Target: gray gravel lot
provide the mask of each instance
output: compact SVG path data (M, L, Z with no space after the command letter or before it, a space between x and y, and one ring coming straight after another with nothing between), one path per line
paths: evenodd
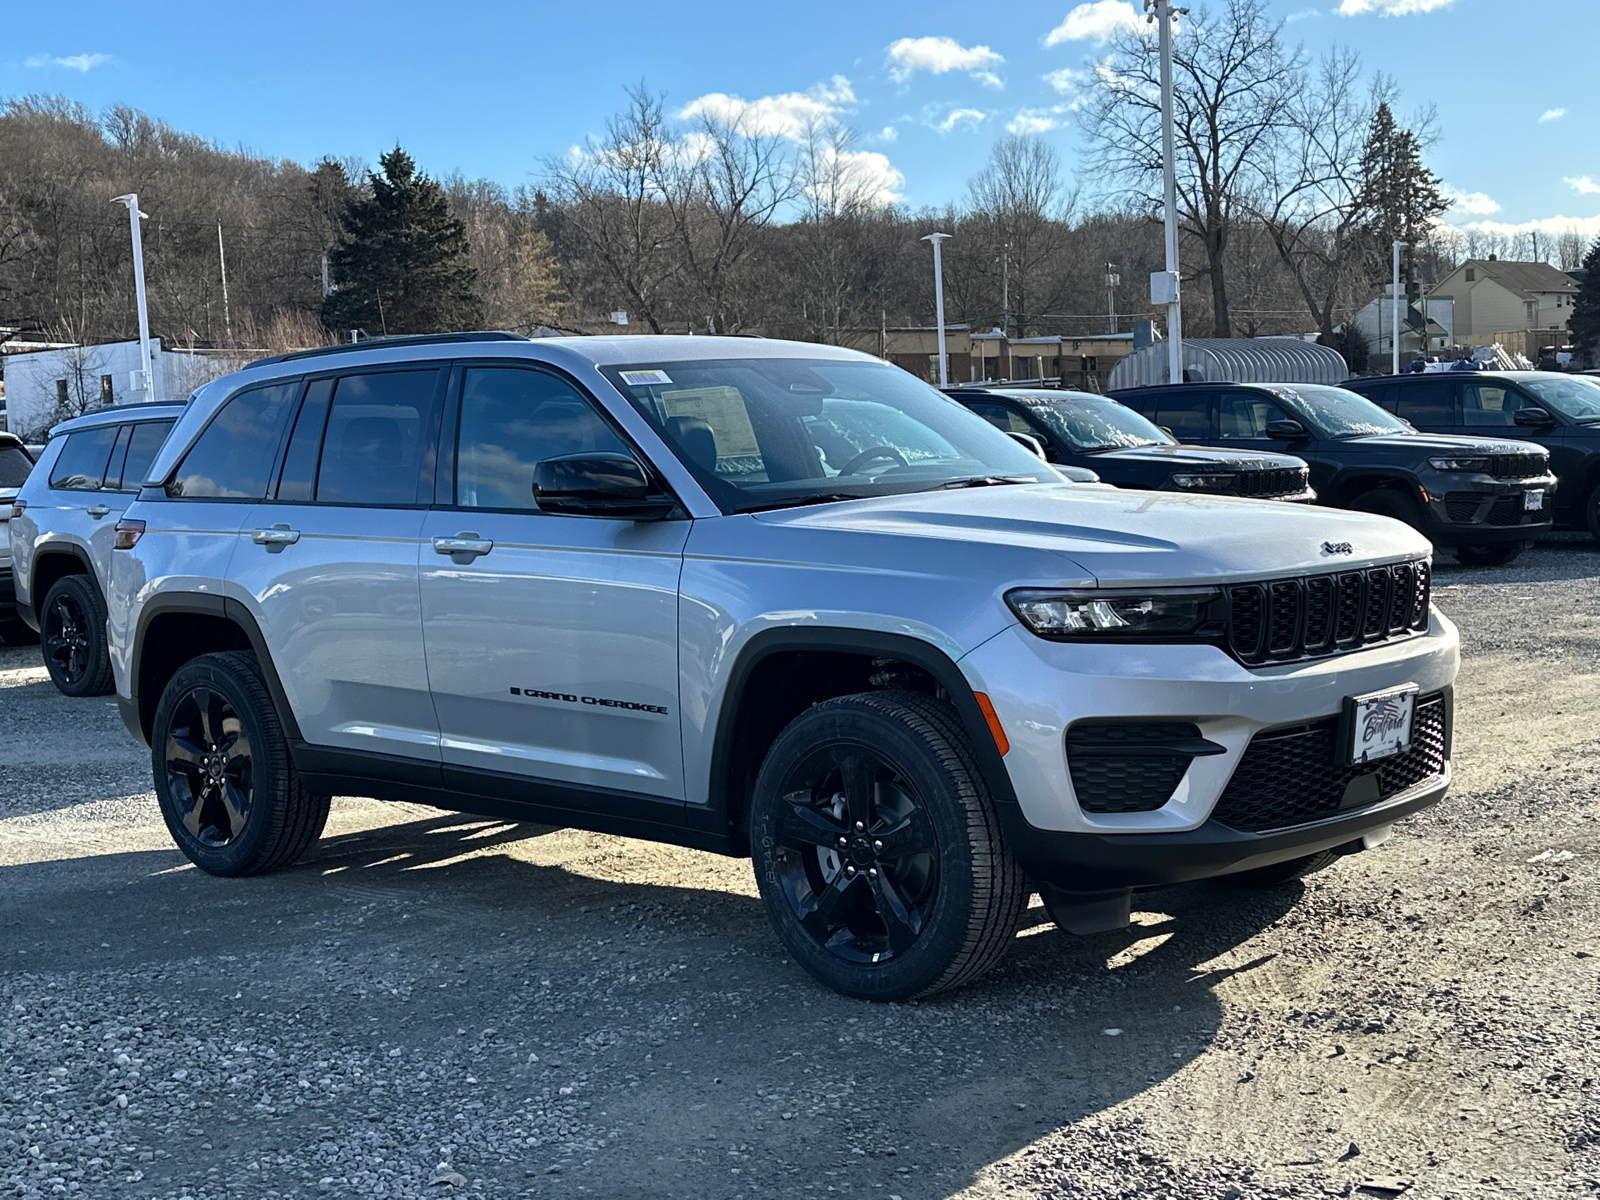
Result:
M236 882L199 874L170 846L149 791L149 760L123 731L108 697L68 700L48 685L36 651L0 649L0 1196L301 1197L979 1197L1590 1196L1600 1194L1600 905L1595 888L1600 847L1600 554L1586 538L1560 534L1507 569L1439 569L1437 602L1462 626L1466 659L1457 699L1457 785L1445 805L1402 826L1390 843L1301 883L1250 895L1207 884L1143 896L1133 930L1088 939L1061 935L1036 907L1006 964L975 986L929 1003L871 1006L823 992L786 960L765 924L747 864L681 849L354 799L337 800L326 838L291 872Z

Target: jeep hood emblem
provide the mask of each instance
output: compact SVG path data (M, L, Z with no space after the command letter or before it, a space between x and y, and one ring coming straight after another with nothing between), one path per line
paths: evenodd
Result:
M1324 541L1321 545L1321 551L1323 555L1348 555L1353 553L1354 547L1350 542L1336 542Z

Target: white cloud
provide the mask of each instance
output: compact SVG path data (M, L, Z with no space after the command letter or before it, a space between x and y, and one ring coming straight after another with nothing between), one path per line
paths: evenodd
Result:
M1553 108L1545 111L1539 118L1539 123L1545 123L1559 120L1567 114L1566 108Z
M987 86L1002 87L1003 82L994 70L1005 63L1004 57L985 45L965 47L952 38L941 35L898 39L889 46L890 76L895 82L903 83L919 70L925 70L932 74L943 74L953 71L963 71Z
M1287 23L1294 23L1304 19L1320 17L1322 15L1319 9L1313 8L1306 8L1288 15L1285 19Z
M931 127L942 133L949 133L957 129L974 132L991 114L979 109L960 107L951 110L938 122L929 122Z
M823 153L822 176L837 181L840 191L873 205L889 205L900 199L905 185L905 175L892 164L886 155L875 151L839 151L829 146Z
M1446 185L1442 190L1446 199L1450 201L1452 210L1458 210L1472 215L1487 216L1500 211L1500 205L1484 192L1468 192Z
M1087 80L1085 73L1071 68L1060 68L1046 74L1043 78L1053 89L1062 94L1068 94L1077 91Z
M836 74L830 80L819 83L804 92L794 92L761 97L749 102L738 96L724 93L709 93L689 102L676 115L683 120L704 117L735 125L746 134L766 136L776 135L795 140L801 138L808 124L829 122L850 109L857 101L849 79Z
M1060 127L1065 124L1065 115L1074 109L1075 105L1064 104L1045 108L1020 108L1006 126L1008 132L1020 135L1041 134Z
M1564 181L1580 194L1600 194L1600 184L1586 175L1577 178L1569 177L1564 177Z
M60 67L86 73L96 67L111 61L111 55L102 53L85 53L63 57L42 55L33 56L25 60L25 65L31 68Z
M1052 46L1068 41L1090 39L1103 42L1120 31L1138 31L1142 26L1142 21L1133 4L1125 0L1092 0L1078 5L1069 12L1063 21L1046 35L1045 46Z
M1449 6L1455 0L1341 0L1338 10L1339 14L1347 16L1376 12L1383 16L1393 16L1410 15L1430 12Z
M877 140L886 143L892 143L898 140L899 133L898 128L892 124L884 127L876 136Z
M1533 233L1555 236L1575 231L1586 239L1600 237L1600 216L1583 218L1556 216L1517 223L1490 221L1469 222L1458 227L1464 230L1514 237L1520 234Z

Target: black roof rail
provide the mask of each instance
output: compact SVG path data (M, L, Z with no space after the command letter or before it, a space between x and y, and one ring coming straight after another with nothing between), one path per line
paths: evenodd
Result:
M253 361L252 366L279 363L367 349L406 346L531 340L523 335L507 331L474 331L468 332L415 335L398 335L374 337L351 343L343 343L267 357Z

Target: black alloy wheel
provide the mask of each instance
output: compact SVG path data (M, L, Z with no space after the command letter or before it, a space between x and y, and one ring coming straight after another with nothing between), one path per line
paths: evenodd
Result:
M797 962L817 980L844 994L875 1000L900 1000L929 995L973 980L1000 960L1013 938L1026 901L1024 874L1005 846L997 811L967 733L951 706L922 693L895 690L844 696L811 706L789 723L766 754L752 796L751 841L757 881L770 922Z
M871 746L840 742L820 747L792 768L782 788L782 808L775 824L774 855L783 896L814 944L850 963L882 963L908 951L928 921L938 882L937 843L932 825L912 783L896 765Z
M303 786L293 765L283 728L255 657L246 651L205 654L182 665L164 688L152 722L150 742L156 793L167 828L180 850L201 869L218 876L246 876L292 865L320 835L329 812L330 796L311 793Z
M40 613L40 644L46 668L57 688L66 695L77 697L105 694L111 690L112 679L106 629L106 613L103 600L87 575L73 574L58 580L47 592Z
M223 695L204 686L192 687L177 698L166 732L164 752L167 788L186 831L201 844L212 849L225 847L243 833L248 821L254 792L254 776L250 740L237 713Z

